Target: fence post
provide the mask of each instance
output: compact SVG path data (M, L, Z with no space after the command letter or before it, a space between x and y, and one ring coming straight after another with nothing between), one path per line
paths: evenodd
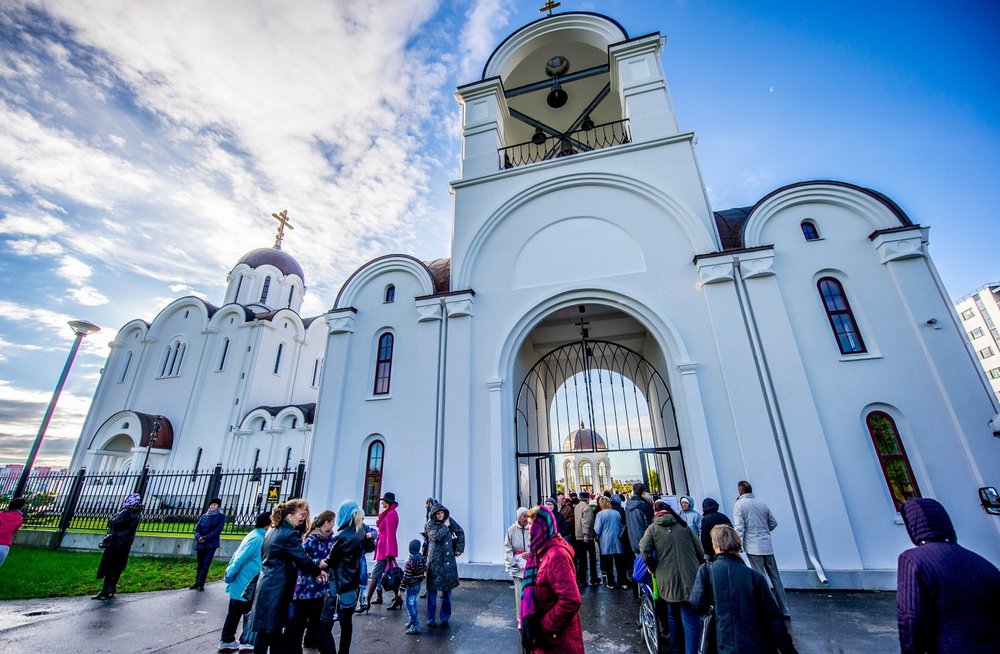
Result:
M222 465L220 461L215 468L212 476L208 483L202 509L202 515L208 510L211 500L217 497L221 488L222 472Z
M290 499L301 498L304 486L305 475L306 473L304 460L300 460L294 475L292 488L288 498Z
M66 502L63 508L61 516L57 535L51 542L53 549L58 549L61 545L63 539L67 531L70 526L78 504L86 474L86 467L81 467L71 483Z
M137 480L134 492L137 493L144 498L146 489L148 483L149 469L148 465L145 464Z

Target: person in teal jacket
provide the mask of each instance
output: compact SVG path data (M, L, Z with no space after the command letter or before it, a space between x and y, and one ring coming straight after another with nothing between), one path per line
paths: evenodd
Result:
M219 646L219 651L238 651L241 644L247 645L246 638L236 639L236 630L241 616L244 621L244 634L254 634L247 627L247 616L251 610L256 581L262 566L262 547L267 529L270 525L270 512L265 512L258 515L255 521L255 528L245 536L228 564L225 574L226 591L230 599Z

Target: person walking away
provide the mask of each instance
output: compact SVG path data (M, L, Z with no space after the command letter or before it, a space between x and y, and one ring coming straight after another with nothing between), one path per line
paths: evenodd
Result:
M237 641L236 629L242 616L244 623L244 635L247 631L248 619L256 589L257 576L260 572L262 560L261 552L266 530L271 525L270 512L263 512L256 517L254 529L245 536L231 558L225 571L224 580L229 601L226 617L223 626L218 651L224 652L241 650L241 645L253 645L244 638Z
M130 552L141 517L142 507L141 498L138 493L132 493L124 498L121 511L109 520L108 532L105 538L106 545L97 572L97 579L103 579L103 589L91 599L99 600L111 599L116 592L119 579L127 564Z
M11 500L6 511L0 513L0 566L2 566L8 554L13 541L14 535L23 523L23 516L22 511L25 504L25 500L19 497Z
M418 614L418 601L423 580L427 570L424 558L420 552L421 542L414 538L408 545L409 557L405 565L403 578L400 584L400 591L405 594L405 604L409 619L406 625L406 635L414 635L422 633L419 623Z
M568 526L568 536L560 532L564 537L568 544L575 548L574 542L575 538L575 523L574 510L575 506L572 501L572 497L569 497L562 493L557 493L556 497L559 502L559 512ZM576 493L572 493L572 496L575 497Z
M914 547L899 554L897 570L897 616L901 654L946 653L983 654L1000 652L1000 631L997 626L1000 615L1000 571L988 560L958 544L956 532L945 508L936 500L928 498L914 498L906 501L901 510L903 520Z
M203 591L210 567L217 550L221 545L221 536L225 523L225 515L221 509L222 499L214 498L210 501L208 511L200 517L194 529L195 547L197 559L196 580L189 588L193 590Z
M670 647L673 654L697 654L700 631L700 622L696 613L688 602L698 570L704 556L700 539L673 510L665 501L658 500L653 503L654 520L640 541L640 552L649 570L654 574L659 595L656 601L656 609L662 624L668 626Z
M262 566L253 613L253 629L257 634L254 650L255 654L266 654L269 650L273 653L282 651L282 632L285 625L297 578L297 569L324 580L326 576L317 564L313 562L303 548L301 538L296 528L306 520L309 508L306 500L294 499L287 502L276 505L271 514L271 530L267 532L262 547Z
M779 609L786 619L790 618L783 585L774 555L771 533L777 526L777 522L768 506L754 496L751 484L746 480L738 482L738 498L734 506L733 525L739 535L751 567L767 576L770 580Z
M680 518L684 520L695 532L700 538L701 530L702 516L694 507L693 499L689 496L681 496L679 503L681 510L679 513Z
M619 537L622 531L623 525L619 513L613 510L610 499L603 495L598 498L598 504L601 508L595 519L594 526L594 532L600 546L601 566L607 578L607 587L614 589L619 583L623 588L627 587L627 566L623 546ZM616 568L617 570L617 584L616 581Z
M702 517L700 537L707 561L713 561L716 557L711 535L711 530L718 525L726 525L733 526L729 517L719 511L719 504L715 499L706 497L703 501L703 513Z
M340 640L340 654L350 654L353 631L352 619L362 586L361 567L366 552L375 551L374 537L364 529L364 515L358 504L351 500L346 500L338 507L336 520L337 531L331 542L329 554L321 566L329 572L329 596L325 599L320 619L319 640L319 650L321 654L338 654L332 632L334 620L338 621L341 629Z
M380 500L382 510L377 517L376 525L379 535L376 545L375 554L375 564L372 568L365 598L365 605L378 605L383 603L383 595L382 580L388 567L395 566L398 555L397 532L399 520L397 512L397 505L394 493L388 491ZM399 593L395 591L393 600L387 610L396 610L402 607L402 599ZM376 594L374 602L372 600L372 594Z
M709 642L714 644L708 651L720 654L736 654L744 652L779 652L783 654L797 654L785 622L769 589L767 580L761 573L748 567L739 555L741 542L735 529L728 525L715 525L708 534L717 558L712 562L703 564L699 569L689 601L695 611L703 615L714 609L714 623Z
M293 610L290 624L284 633L284 651L288 654L301 654L303 650L303 637L308 626L311 637L318 633L320 616L328 589L328 584L307 573L299 571L292 599ZM336 516L332 511L326 510L319 513L306 533L302 546L311 560L318 566L327 558L331 545L331 537Z
M589 566L590 585L595 586L600 584L597 569L597 559L595 543L594 522L594 512L589 502L590 497L588 492L584 491L579 494L580 501L574 509L575 527L575 536L580 556L577 562L578 568L577 577L580 585L586 585L587 571Z
M557 523L557 531L569 544L572 539L572 530L569 524L563 516L559 508L559 499L557 498L550 497L545 499L544 503L548 505L555 515Z
M432 507L430 518L425 525L423 537L423 554L427 562L427 626L431 629L437 629L437 593L441 593L440 627L447 629L452 610L451 601L452 590L459 585L456 560L465 550L465 537L464 532L457 522L451 519L448 509L438 502Z
M632 495L625 504L627 533L634 559L639 556L639 543L646 530L652 522L654 517L652 504L642 497L645 491L644 483L637 482L632 485L633 491ZM633 580L631 585L634 599L639 597L638 584Z
M505 536L504 545L505 569L513 580L515 596L515 613L520 629L520 606L526 555L529 549L530 537L528 525L527 508L519 507L516 513L516 519L508 528Z
M554 513L544 505L529 511L530 527L530 547L526 562L520 617L522 628L522 645L528 654L542 654L546 652L558 652L562 654L583 654L584 646L579 611L582 601L579 588L575 582L575 569L572 547L557 533Z

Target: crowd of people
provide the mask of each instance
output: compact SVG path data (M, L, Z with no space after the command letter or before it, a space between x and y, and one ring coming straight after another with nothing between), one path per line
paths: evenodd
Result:
M796 653L787 625L790 615L770 536L778 523L766 503L756 497L749 481L739 481L731 520L713 497L704 499L699 513L691 496L680 497L676 504L651 496L639 482L627 497L607 490L593 501L586 491L547 498L538 506L519 509L502 542L506 568L513 581L516 620L525 652L583 653L584 643L579 612L585 587L594 585L652 595L659 628L658 651L674 654L757 652ZM444 505L432 498L427 499L422 539L409 540L406 564L399 565L397 500L393 492L384 493L374 527L365 523L362 508L351 499L311 517L307 502L294 498L259 516L230 559L224 575L228 604L218 651L301 652L307 646L327 654L350 653L354 616L385 602L383 593L393 593L386 610L406 610L405 635L422 633L418 598L426 597L425 625L429 629L448 629L452 613L452 592L459 584L457 560L465 550L465 533ZM1000 652L1000 633L994 627L1000 593L1000 570L986 559L958 545L954 527L942 504L930 498L914 498L902 505L901 516L915 548L901 553L898 564L897 618L901 652ZM104 583L95 601L114 597L142 516L142 497L132 492L109 522L97 575ZM214 498L194 529L197 568L191 589L202 590L225 523L221 500ZM0 565L22 520L23 500L15 499L0 516ZM340 639L335 643L334 626L339 623ZM369 572L366 554L375 555Z

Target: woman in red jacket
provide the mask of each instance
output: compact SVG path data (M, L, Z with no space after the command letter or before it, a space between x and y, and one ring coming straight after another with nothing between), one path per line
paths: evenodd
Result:
M558 534L555 517L550 508L543 505L528 512L532 522L530 532L530 546L525 569L520 613L522 626L522 641L526 650L531 653L556 652L567 654L583 654L584 648L582 632L578 613L582 602L576 578L572 547Z

